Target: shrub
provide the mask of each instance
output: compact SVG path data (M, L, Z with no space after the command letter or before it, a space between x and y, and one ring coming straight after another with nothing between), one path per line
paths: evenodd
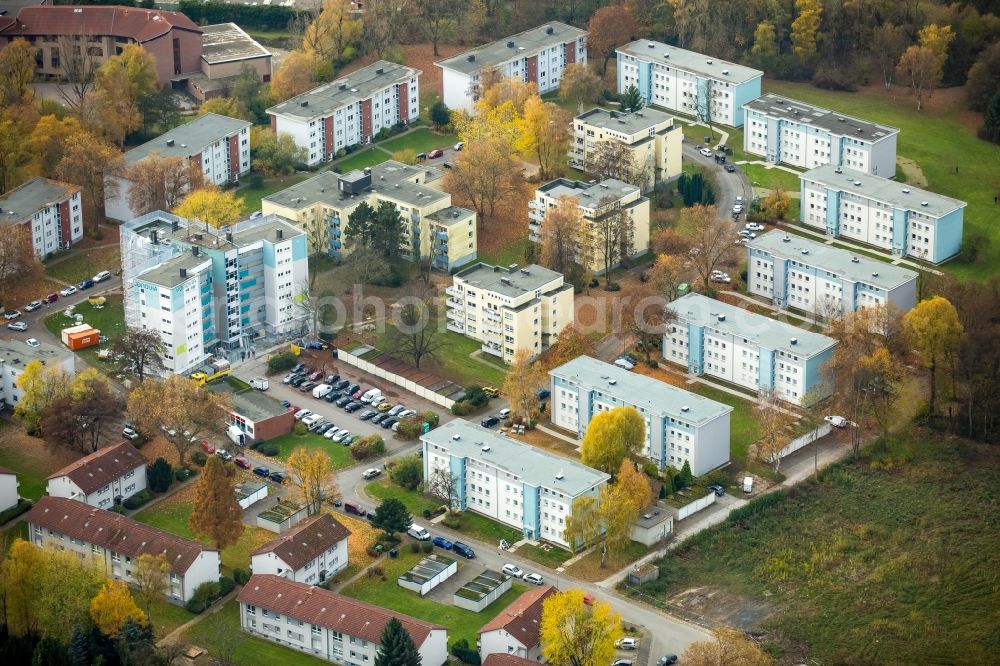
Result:
M226 576L222 576L219 580L219 592L218 596L222 597L230 593L234 589L236 584L233 578Z
M367 571L367 575L372 578L381 578L384 574L382 568L377 566L370 566Z
M191 459L193 463L199 466L204 466L207 462L207 454L203 451L196 451L191 454Z
M236 583L240 585L245 585L248 581L250 577L250 573L246 570L241 568L238 568L233 570L233 578Z
M205 610L213 601L220 596L220 592L221 586L219 582L205 582L198 586L194 592L191 599L187 602L186 607L191 613L199 614Z
M114 505L110 510L115 513L122 515L124 515L124 508L120 505Z
M132 510L140 507L147 503L152 499L152 495L147 488L143 490L124 500L123 504L125 508Z
M433 411L429 410L421 413L419 415L421 422L425 422L429 423L431 429L436 428L440 422L440 418L439 414Z
M727 519L730 524L740 522L757 514L772 506L776 505L784 501L788 498L787 491L783 490L773 491L759 496L742 506L731 511Z
M162 493L168 489L174 477L173 468L163 457L158 457L152 464L147 467L147 478L149 486L154 492Z
M466 387L464 400L470 403L472 406L477 408L487 404L489 400L489 396L485 392L481 386L474 384Z
M418 438L422 431L422 425L423 421L419 415L414 415L403 418L399 421L396 434L399 439L410 440Z
M422 513L423 516L425 520L430 520L432 516L432 512L428 509L424 509Z
M421 548L424 554L431 553L433 550L433 544L428 541L421 544Z
M257 447L258 452L263 455L272 457L277 456L280 451L280 448L278 444L271 442L262 442Z
M191 469L183 468L178 468L175 472L175 477L178 481L182 482L188 480L192 475Z
M19 498L16 505L0 513L0 524L4 524L16 517L21 515L26 512L32 507L32 502Z
M423 481L423 463L419 456L415 455L411 455L397 459L389 470L389 475L392 480L399 485L404 487L409 490L414 490Z
M186 610L191 613L196 614L201 614L207 607L206 603L198 599L192 598L185 605Z
M269 357L268 361L268 373L273 374L290 369L298 363L298 357L291 352L286 352Z
M246 184L251 188L258 188L262 187L264 183L263 175L256 171L252 171L249 175L246 180Z
M461 526L461 517L459 513L455 512L448 512L446 516L442 519L441 523L450 528L455 529L459 529Z
M351 454L354 459L359 460L363 460L378 455L382 455L385 451L385 443L381 436L377 435L368 435L357 440L351 447Z
M343 148L341 148L337 151L336 156L338 158L342 158L346 156L348 152Z
M447 126L450 122L450 110L443 101L439 100L430 108L430 120L439 129Z
M592 278L589 283L589 287L591 288L595 288L599 286L599 280L596 278Z
M451 410L452 414L456 416L464 416L469 414L475 409L466 399L453 403Z
M296 422L293 431L296 436L304 436L308 433L308 429L306 425L300 422Z
M646 475L653 478L658 478L659 474L659 470L658 466L654 463L650 462L645 462L643 465L643 470Z
M410 544L410 552L415 554L419 552L420 550L420 544L414 542Z
M478 652L470 647L467 639L463 638L456 641L451 648L451 653L457 658L463 662L475 666L481 665L481 658Z

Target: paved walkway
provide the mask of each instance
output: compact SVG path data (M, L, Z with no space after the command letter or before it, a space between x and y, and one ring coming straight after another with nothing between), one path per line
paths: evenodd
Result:
M558 439L562 440L571 444L575 447L579 448L580 442L577 440L555 430L547 427L540 423L536 425L536 429Z

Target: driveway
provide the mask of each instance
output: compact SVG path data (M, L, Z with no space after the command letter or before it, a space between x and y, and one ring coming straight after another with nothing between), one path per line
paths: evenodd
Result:
M14 321L20 321L28 324L28 330L23 332L14 331L6 328L6 324L11 322L3 320L5 338L25 340L29 338L36 338L43 342L47 342L58 346L63 344L58 336L52 335L44 325L44 319L55 312L60 312L69 306L73 306L87 301L90 297L120 293L121 287L121 280L117 275L108 280L97 284L92 288L78 292L69 297L61 297L55 302L51 304L44 304L38 309L32 312L28 312L23 308L27 303L13 304L9 307L21 311L21 316ZM47 294L39 293L35 298L40 300ZM76 360L81 361L79 355Z
M729 173L724 170L723 166L716 163L713 157L706 157L698 152L704 144L696 144L685 139L682 146L684 160L695 163L705 168L715 176L716 205L721 217L729 217L729 213L735 203L737 196L742 196L748 202L752 197L752 187L744 172L737 166L735 172Z

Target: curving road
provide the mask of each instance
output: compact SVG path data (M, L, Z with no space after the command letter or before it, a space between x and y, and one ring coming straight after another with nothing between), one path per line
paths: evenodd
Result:
M724 170L723 166L716 163L713 157L705 157L698 151L705 146L691 142L685 139L682 146L684 160L695 163L705 168L714 176L716 197L716 205L721 216L728 217L738 195L743 197L748 202L752 197L753 192L751 183L744 172L737 165L735 172L729 173Z

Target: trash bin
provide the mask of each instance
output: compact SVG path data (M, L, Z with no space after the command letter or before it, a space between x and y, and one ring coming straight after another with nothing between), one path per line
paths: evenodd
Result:
M383 548L382 544L377 544L374 548L375 552L377 553L381 553L383 552Z
M394 548L393 548L388 551L388 553L390 558L396 558L398 555L398 549Z

